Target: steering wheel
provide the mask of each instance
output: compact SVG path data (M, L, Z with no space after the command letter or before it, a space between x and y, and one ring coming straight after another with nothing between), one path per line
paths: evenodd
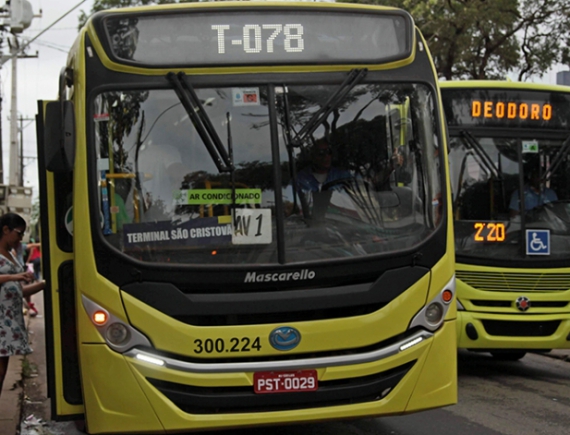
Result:
M557 200L559 201L549 202L526 212L526 215L528 223L545 223L553 231L557 233L568 233L570 230L570 200Z
M336 190L333 188L341 186L344 187L349 187L353 179L354 181L354 177L344 177L336 179L323 184L321 190L323 191L332 190Z

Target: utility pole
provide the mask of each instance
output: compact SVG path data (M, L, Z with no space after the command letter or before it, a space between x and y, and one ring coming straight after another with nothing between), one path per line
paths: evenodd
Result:
M16 36L14 36L13 41L10 45L10 53L13 55L11 67L11 98L10 121L10 143L9 180L8 184L14 186L18 185L19 177L18 169L19 167L19 158L17 138L17 74L18 42Z
M41 9L39 15L33 15L31 4L26 0L5 0L6 4L2 7L0 5L0 44L2 43L3 35L8 29L14 36L18 33L22 33L24 29L28 28L31 22L34 17L41 17ZM87 0L80 0L77 4L70 9L55 21L32 38L26 41L22 45L16 44L11 45L11 54L7 56L0 51L0 68L7 62L11 60L16 64L17 57L37 57L37 53L35 56L22 56L21 54L33 42ZM11 168L19 168L19 164L13 165L12 162L13 149L17 150L17 141L14 129L11 128L11 135L10 158ZM2 186L4 178L2 152L2 138L0 135L0 184ZM16 113L11 112L11 120L12 124L17 122L17 100L12 102L11 108L15 107ZM14 83L16 75L14 71L18 68L13 65L12 80L12 95L15 95L17 90ZM13 173L10 176L10 185L14 178ZM0 118L0 134L1 132L1 116ZM19 169L14 169L14 171L19 171ZM0 94L0 103L2 98Z
M0 208L2 212L10 211L20 213L25 220L29 221L31 213L32 189L22 187L22 174L18 144L17 103L17 59L23 50L19 45L17 35L29 27L34 16L30 2L26 0L6 0L6 6L0 7L0 24L1 40L8 29L12 36L8 41L10 48L10 55L5 57L2 52L0 58L0 67L6 62L11 59L13 63L11 72L12 76L10 134L10 170L8 186L4 185L3 167L0 165L0 190L4 193ZM0 155L2 152L2 147L0 141Z
M2 7L0 7L0 19L2 22L0 25L0 57L4 62L4 56L2 48L4 41L4 35L6 31L6 24L9 17L9 8L5 5ZM3 152L2 139L3 135L2 128L2 95L4 94L4 90L0 86L0 185L4 185L4 175ZM5 200L6 192L5 186L0 189L1 190L0 195L1 196L0 203L3 204ZM4 212L4 209L0 209L0 212Z
M19 55L20 47L16 36L14 35L10 44L12 61L11 68L11 98L10 121L10 156L9 185L14 186L23 186L23 174L22 170L23 154L19 152L18 139L17 87L17 58L23 58L38 57L37 54L29 56L24 54Z
M16 172L16 179L11 173L9 179L9 184L18 185L17 181L13 183L17 178L18 167L17 122L17 99L15 90L17 90L17 71L16 60L19 54L17 34L22 32L29 27L34 16L31 5L28 0L6 0L6 4L0 8L0 32L2 32L1 39L3 39L4 33L8 31L13 35L12 39L7 39L10 46L10 56L5 56L2 52L0 58L0 67L10 59L14 59L12 67L11 123L10 134L11 139L10 150L10 164L11 170ZM1 140L0 137L0 184L4 183L4 177ZM13 168L15 163L16 169Z
M23 121L35 121L35 118L24 118L21 114L19 118L20 124L19 130L20 136L20 176L19 185L24 187L24 159L27 158L33 158L24 156L24 128Z
M12 61L11 107L10 112L10 158L9 181L8 185L4 185L2 134L2 120L0 116L0 214L9 211L20 213L28 222L31 217L32 188L23 186L24 161L23 148L23 123L24 118L20 117L20 143L18 148L17 78L17 58L37 57L37 51L35 56L28 56L23 53L33 42L87 0L82 0L59 18L32 38L19 43L17 36L30 26L33 17L41 17L41 9L39 15L34 15L29 0L5 0L5 5L0 7L0 69L8 61ZM13 35L8 41L10 45L10 55L4 55L1 46L8 31ZM0 90L0 115L1 115L2 90Z

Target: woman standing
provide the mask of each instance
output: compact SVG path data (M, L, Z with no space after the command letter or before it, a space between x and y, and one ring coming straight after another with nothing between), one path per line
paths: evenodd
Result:
M31 263L33 267L33 272L36 280L38 281L40 280L41 264L41 244L33 242L33 238L31 243L27 244L27 249L29 250L29 254L27 259L27 263Z
M35 243L33 238L31 238L29 243L20 242L12 252L17 259L19 263L23 265L24 269L34 274L37 280L39 275L33 270L35 266L33 263L27 263L24 257L30 257L34 249L39 249L40 245L39 243ZM32 318L38 315L38 311L31 299L31 295L25 298L25 299L28 310L24 306L24 315L27 311ZM41 262L41 252L38 256ZM39 264L38 269L39 271Z
M33 274L24 271L23 267L14 256L11 251L20 243L26 229L26 222L22 217L14 213L6 213L0 217L0 394L7 371L10 355L25 355L31 353L23 313L23 298L43 290L45 282L41 281L21 286L22 282L29 283L34 280Z

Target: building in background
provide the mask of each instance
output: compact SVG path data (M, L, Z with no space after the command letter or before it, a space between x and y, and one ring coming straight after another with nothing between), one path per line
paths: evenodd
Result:
M570 70L566 71L562 71L557 73L556 79L556 83L560 85L563 85L570 86Z

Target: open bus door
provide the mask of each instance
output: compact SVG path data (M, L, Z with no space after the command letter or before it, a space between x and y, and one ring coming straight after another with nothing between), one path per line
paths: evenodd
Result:
M44 293L47 374L48 396L51 400L51 408L52 418L56 420L69 420L79 418L84 412L77 351L78 347L76 329L76 309L74 288L72 199L73 153L75 139L73 105L70 101L39 101L36 119L38 144L38 167L39 173L42 258L43 265L42 270L46 285Z

